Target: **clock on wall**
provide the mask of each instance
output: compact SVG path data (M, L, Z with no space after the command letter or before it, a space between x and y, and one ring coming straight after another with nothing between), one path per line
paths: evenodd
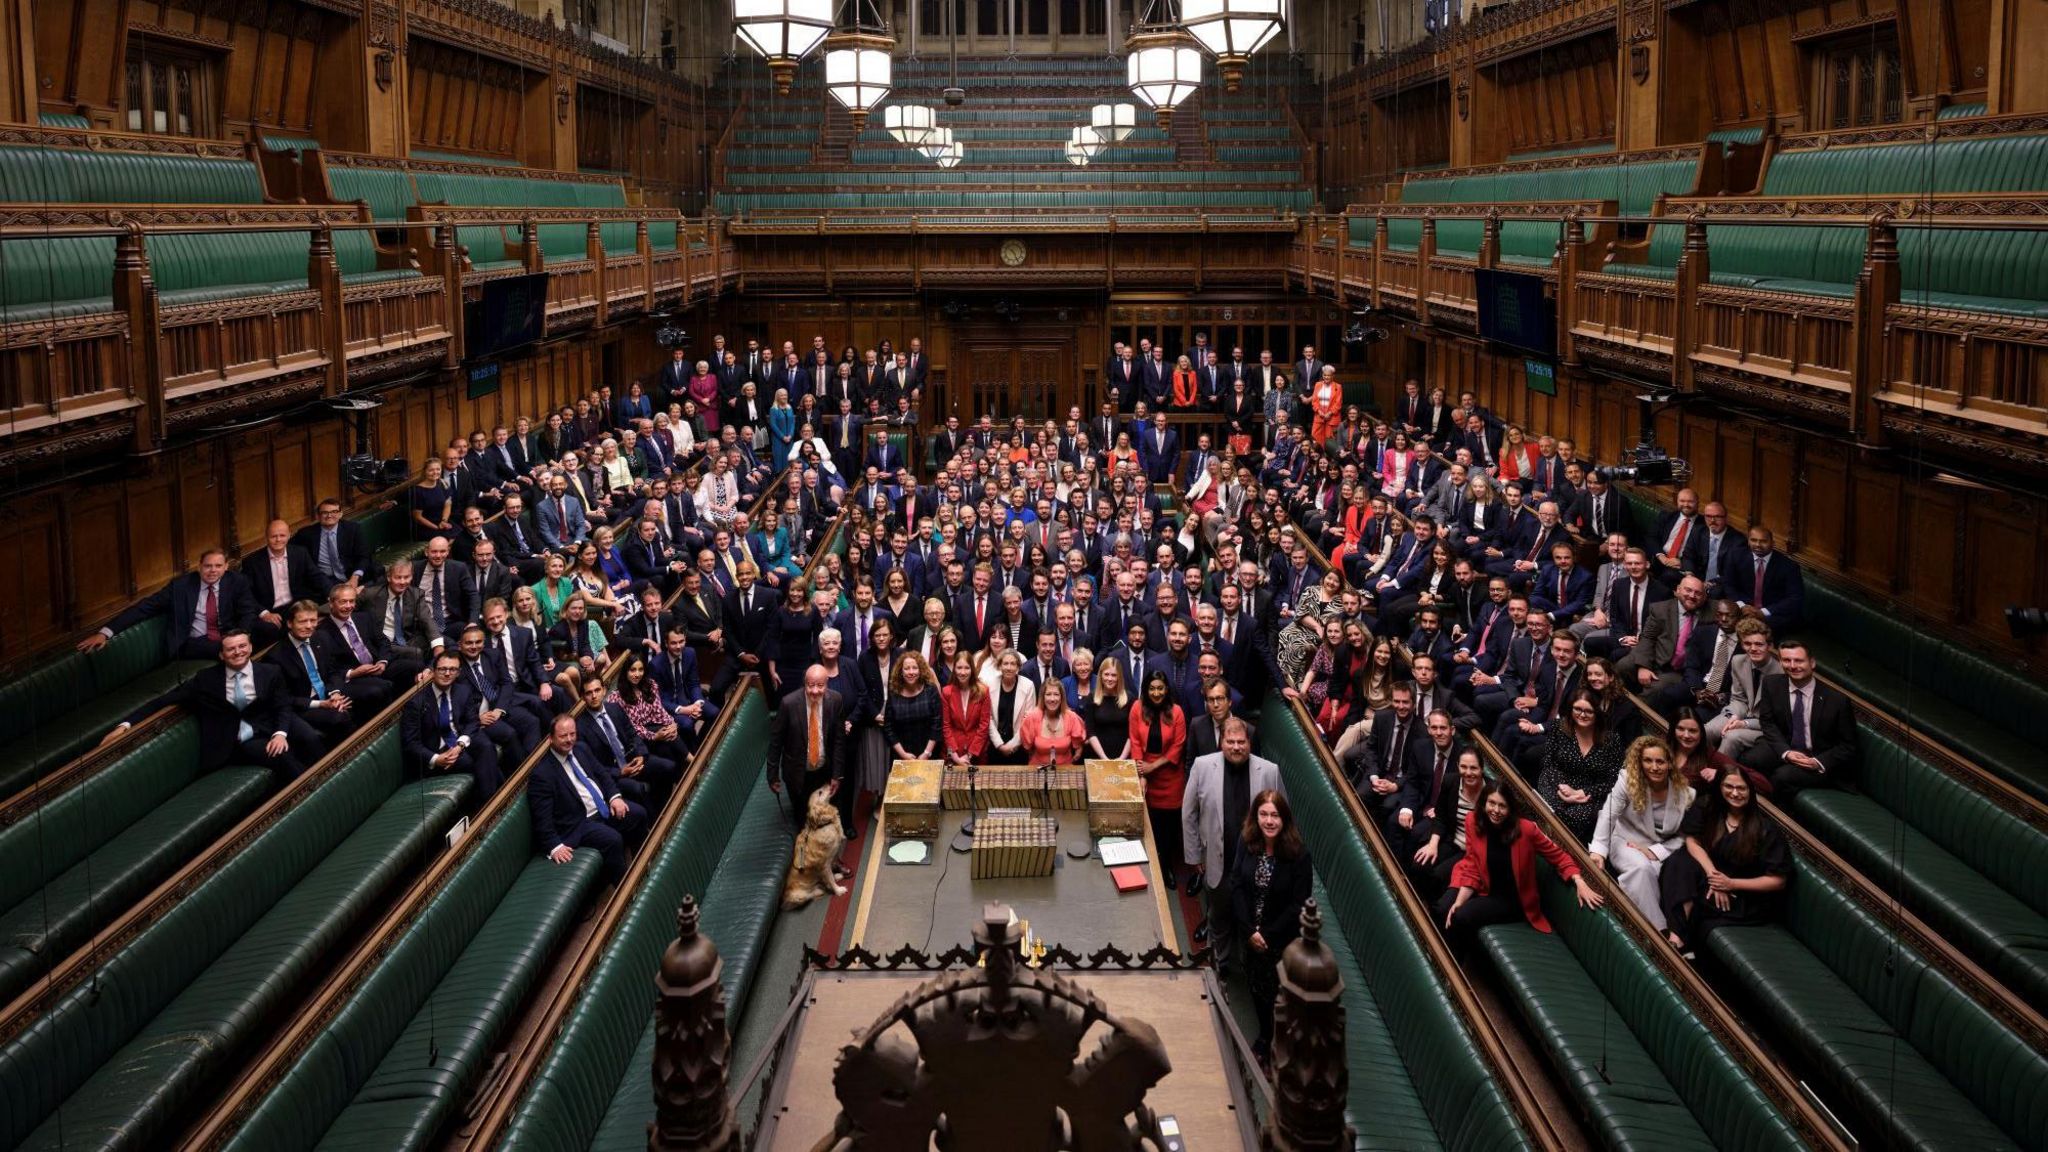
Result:
M1004 265L1012 267L1020 266L1025 262L1027 255L1026 245L1019 239L1012 238L1004 241L999 250L999 257Z

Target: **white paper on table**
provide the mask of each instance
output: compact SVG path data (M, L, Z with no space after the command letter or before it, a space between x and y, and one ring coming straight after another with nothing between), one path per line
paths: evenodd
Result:
M1119 843L1104 843L1101 848L1102 861L1106 867L1114 867L1146 863L1148 859L1143 840L1126 840Z

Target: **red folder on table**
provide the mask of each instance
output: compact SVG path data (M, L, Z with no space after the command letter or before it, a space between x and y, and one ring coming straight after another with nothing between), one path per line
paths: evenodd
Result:
M1148 880L1142 866L1129 865L1110 869L1110 873L1119 891L1141 890L1148 886Z

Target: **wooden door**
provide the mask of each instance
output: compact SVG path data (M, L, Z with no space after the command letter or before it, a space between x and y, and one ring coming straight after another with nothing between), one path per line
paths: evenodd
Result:
M954 342L952 373L963 422L970 422L987 412L1002 421L1019 414L1032 421L1064 417L1067 407L1078 402L1078 383L1074 373L1071 335L1033 334L1010 331L977 333L964 331Z

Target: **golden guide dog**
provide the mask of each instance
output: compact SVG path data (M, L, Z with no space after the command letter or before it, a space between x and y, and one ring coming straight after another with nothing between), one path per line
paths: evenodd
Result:
M794 910L829 892L836 897L848 891L833 878L832 867L844 844L844 836L828 785L815 791L808 800L806 824L796 837L792 862L785 883L782 906L786 910Z

